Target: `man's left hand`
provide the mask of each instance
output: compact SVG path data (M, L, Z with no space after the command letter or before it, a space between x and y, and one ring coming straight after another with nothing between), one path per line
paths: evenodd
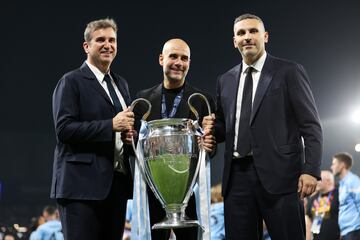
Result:
M205 116L202 121L202 127L205 135L212 135L213 131L214 131L215 121L215 115L213 114L210 115L212 116Z
M135 130L128 130L130 131L121 132L121 138L124 144L130 145L132 143L132 139L137 137L137 131Z
M308 174L302 174L299 179L298 186L298 193L300 194L300 198L303 199L305 197L309 196L316 190L317 180L316 178Z
M212 135L205 135L203 139L203 145L202 145L206 152L210 153L214 151L215 150L216 142L215 137Z

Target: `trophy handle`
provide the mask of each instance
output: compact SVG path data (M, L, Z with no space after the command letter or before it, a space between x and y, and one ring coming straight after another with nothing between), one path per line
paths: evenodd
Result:
M208 112L209 117L211 114L211 110L210 105L208 100L203 94L199 93L193 93L188 99L188 104L191 111L193 112L197 119L198 122L199 120L199 115L197 111L191 103L191 99L196 96L198 96L202 98L205 102L207 106Z
M134 107L140 102L143 101L148 104L148 109L146 113L142 116L142 120L144 120L145 121L149 115L152 107L151 102L146 99L142 98L138 98L133 101L130 106L130 110L133 111ZM139 157L137 154L135 143L135 140L133 135L132 140L132 146L134 151L135 157L142 168L142 163L140 162Z
M148 108L147 112L143 115L142 120L146 120L150 113L152 106L150 102L151 101L146 100L148 99L141 98L137 98L139 99L136 99L132 102L130 106L130 110L133 111L134 107L136 106L138 102L143 101L147 103L148 107Z
M211 116L211 110L210 105L208 100L203 94L199 93L193 93L188 99L188 104L190 109L194 114L197 120L192 123L196 130L196 132L200 134L201 137L202 135L203 137L204 133L200 125L199 121L200 117L198 112L191 103L192 98L196 96L198 96L202 98L205 102L207 106L208 111L208 115Z
M132 145L134 152L136 161L138 164L141 174L144 178L153 192L157 192L156 188L153 185L150 179L150 177L145 170L145 165L143 160L139 160L142 159L140 155L139 157L135 144L135 140L133 135L132 140ZM133 111L134 107L141 101L143 101L148 104L148 109L146 113L143 116L141 120L145 122L150 113L152 106L150 102L146 99L142 98L138 98L133 101L130 106L130 110ZM164 205L164 200L160 198L157 197L157 194L154 195L158 198L162 205Z
M140 102L142 101L148 104L148 109L146 113L142 116L142 120L144 120L145 121L149 115L152 107L151 102L146 99L142 98L138 98L133 101L130 106L130 110L133 111L134 107ZM137 159L139 159L137 155L137 153L136 149L134 135L132 138L132 145L134 152L136 160ZM141 164L139 160L138 162L140 164Z
M207 154L204 148L201 146L199 154L199 160L196 169L196 171L198 174L196 178L194 178L190 186L191 186L192 190L196 182L198 182L201 194L206 194L206 196L209 196L210 188L204 180L200 181L200 174L204 175L205 173L205 177L207 173L206 166L206 158ZM196 96L201 97L205 102L207 106L208 112L208 116L211 116L211 110L209 102L207 98L203 94L197 93L193 93L188 100L188 104L191 110L194 114L196 116L197 120L193 122L193 124L196 130L201 136L201 142L203 145L204 139L204 133L202 128L200 127L199 122L200 117L197 111L191 103L191 99ZM203 215L204 210L208 209L209 205L205 204L207 203L199 197L199 202L201 205L200 210L201 208L201 214L200 212L201 217L207 217L207 214ZM209 231L209 226L205 227L200 223L200 227L205 233ZM184 202L188 202L191 195L190 190L185 197ZM205 219L202 219L201 222L206 221ZM205 234L208 236L209 233Z

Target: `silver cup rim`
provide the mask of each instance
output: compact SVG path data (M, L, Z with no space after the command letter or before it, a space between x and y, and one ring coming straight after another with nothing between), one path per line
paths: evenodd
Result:
M165 118L163 119L158 119L147 122L148 126L155 127L167 126L177 124L185 124L192 120L191 119L183 118Z

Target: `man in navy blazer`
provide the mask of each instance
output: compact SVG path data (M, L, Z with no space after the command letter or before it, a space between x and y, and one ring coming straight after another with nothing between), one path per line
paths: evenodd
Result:
M65 74L59 81L53 93L53 114L57 142L54 155L53 176L52 180L51 197L57 199L65 240L102 240L121 239L124 225L127 199L132 197L132 180L129 162L129 147L123 144L131 140L134 121L134 115L127 107L130 103L130 98L127 82L109 69L117 51L117 24L111 19L102 19L88 23L84 35L85 40L83 47L87 55L87 59L80 68Z
M234 67L219 77L217 84L217 103L215 135L217 142L226 141L225 148L223 179L223 190L225 213L225 230L226 239L236 239L249 240L260 239L262 234L262 222L264 218L272 240L305 239L304 211L301 199L313 193L317 182L320 178L320 164L322 156L322 129L312 93L308 77L303 67L299 64L271 56L265 50L265 45L268 41L268 34L265 30L262 20L257 16L249 14L243 14L234 21L234 45L240 52L242 56L242 63Z

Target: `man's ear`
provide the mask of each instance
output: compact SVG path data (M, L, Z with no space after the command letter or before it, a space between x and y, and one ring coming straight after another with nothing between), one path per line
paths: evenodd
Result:
M233 40L234 48L238 48L238 47L236 43L235 37L234 35Z
M87 42L85 41L83 44L83 48L86 54L87 53L88 55L89 51L88 49L89 47L89 46Z
M159 63L162 67L163 65L163 56L161 53L159 56Z
M270 33L266 32L264 34L264 42L267 43L268 43L269 39L269 34Z

